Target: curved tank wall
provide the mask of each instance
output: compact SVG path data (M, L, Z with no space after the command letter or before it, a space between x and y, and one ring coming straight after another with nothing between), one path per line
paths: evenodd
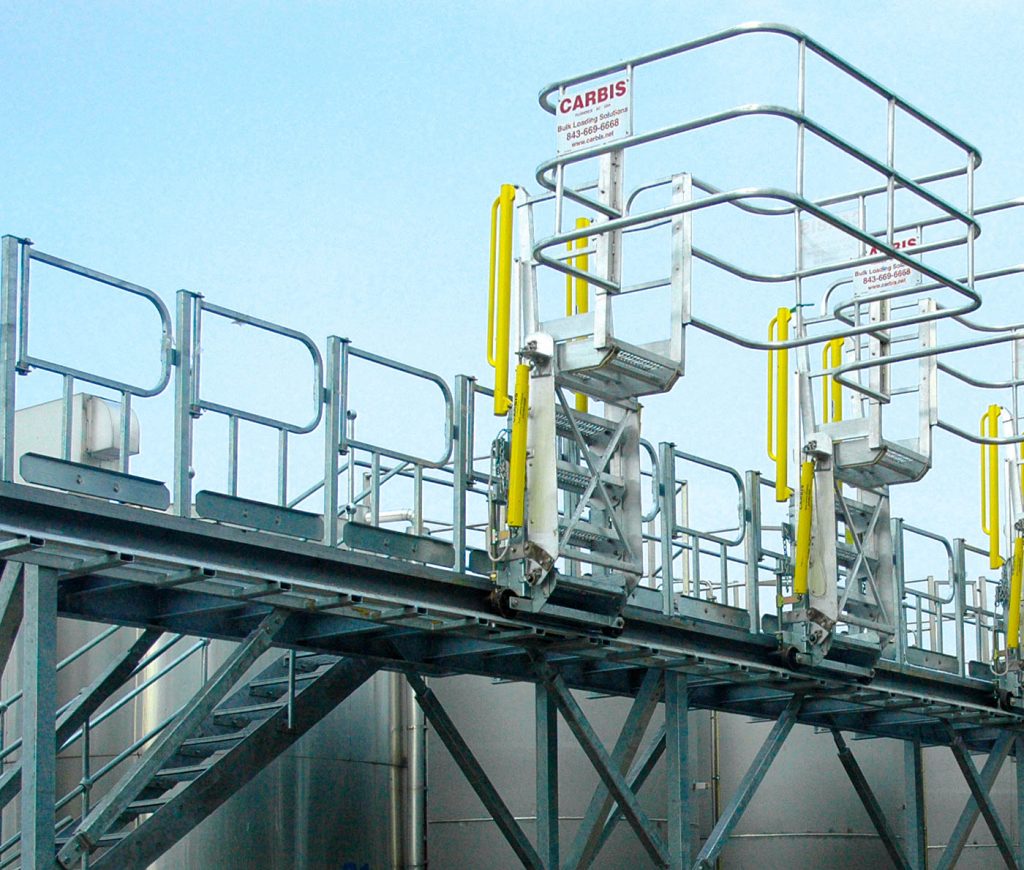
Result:
M890 861L837 756L831 734L796 725L721 856L721 867L768 870L823 867L855 869L890 866ZM495 684L484 678L463 676L431 680L431 686L460 729L511 810L531 838L535 836L534 686L521 684ZM430 867L440 870L477 866L497 870L512 870L521 866L440 741L428 730L428 823ZM948 749L933 748L924 750L929 860L936 861L970 793ZM857 740L845 736L890 823L902 834L905 818L902 742L891 740ZM560 831L563 861L598 778L563 721L559 720ZM723 713L719 717L721 803L727 803L772 724ZM710 713L698 710L690 714L692 771L697 787L693 796L696 824L702 841L713 827ZM593 867L654 867L627 824L621 820ZM575 693L606 747L612 747L631 701L615 698L587 698ZM987 868L1002 865L986 824L978 821L957 868ZM1011 837L1019 837L1015 808L1015 766L1009 758L992 791L997 809ZM660 762L641 792L641 803L665 836L664 762ZM661 720L658 712L648 730L648 740Z

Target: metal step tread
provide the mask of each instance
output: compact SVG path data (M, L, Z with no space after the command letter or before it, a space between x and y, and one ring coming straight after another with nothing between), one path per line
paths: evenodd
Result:
M212 754L222 749L229 749L250 734L251 726L237 731L224 734L208 735L186 739L179 748L179 754L208 755Z
M216 764L226 753L227 749L219 749L196 764L163 768L154 775L154 782L181 782L193 780Z
M103 848L113 846L120 842L133 832L130 828L127 830L119 830L106 833L98 841L97 848ZM55 839L55 843L58 849L68 844L73 838L73 835L58 835ZM78 828L77 824L72 827Z
M575 525L569 539L570 545L588 548L599 546L622 548L623 544L614 529L610 527L604 528L580 519ZM564 534L568 524L561 520L558 527L560 536Z
M560 489L581 493L588 487L592 476L588 467L579 465L563 460L557 460L556 467L558 485ZM625 481L621 476L603 472L599 477L606 488L620 492L625 491Z
M290 679L286 676L254 680L248 684L249 689L251 694L257 694L256 690L260 690L268 688L284 687L286 690ZM294 676L294 682L315 680L324 672L329 669L330 664L323 664L315 669L299 672L298 667Z
M608 442L614 432L615 426L612 422L604 418L584 412L572 410L571 416L585 442L590 445L595 445ZM573 437L573 428L563 409L557 409L555 415L556 432L566 437Z
M212 714L214 720L229 718L264 719L268 718L285 707L285 703L279 700L265 703L254 704L235 707L215 709Z

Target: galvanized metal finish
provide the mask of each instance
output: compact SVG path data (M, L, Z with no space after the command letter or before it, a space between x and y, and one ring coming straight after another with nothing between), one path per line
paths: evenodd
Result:
M52 748L52 734L56 727L56 646L57 582L53 570L31 566L25 571L24 594L25 657L22 743L24 794L22 802L22 865L33 870L52 867L55 853L56 758Z
M631 81L652 63L757 34L796 45L797 92L791 106L749 105L558 155L537 170L544 194L514 193L520 235L515 296L520 356L531 375L524 521L509 524L510 449L501 435L481 466L476 399L494 393L466 375L454 381L329 336L324 351L306 334L180 290L174 316L153 290L36 250L28 240L4 236L0 294L0 663L7 663L20 625L25 659L20 738L0 734L0 804L22 789L21 831L0 842L0 865L46 866L139 867L158 860L383 667L405 675L390 679L391 733L381 780L389 801L391 862L398 868L427 866L425 715L520 863L541 870L597 867L621 816L656 867L713 867L796 724L832 733L843 765L889 857L900 867L928 866L923 747L950 747L971 795L938 866L954 867L980 814L1008 866L1019 866L1021 849L996 811L991 788L1006 757L1022 748L1024 696L1018 659L1007 650L1008 572L966 567L988 551L891 516L890 487L915 482L931 469L935 426L985 445L1018 444L1021 324L984 326L966 318L982 304L981 281L1019 274L1021 266L976 275L973 250L981 218L1012 205L973 206L978 149L797 30L755 23L559 82L541 94L546 110L557 92L622 72ZM639 397L667 391L683 373L688 326L750 349L797 351L795 378L794 457L811 464L806 506L811 538L800 539L796 499L781 525L766 522L761 487L783 492L789 483L641 437ZM143 299L157 314L161 340L147 361L158 376L120 379L30 353L31 286L48 268ZM796 128L795 178L788 191L760 183L725 191L683 170L626 188L626 162L635 148L754 117L775 117ZM533 684L528 752L536 756L534 838L428 683L455 673ZM226 318L297 344L311 366L293 392L313 393L309 417L291 420L208 398L201 377L209 317ZM362 366L381 367L440 393L438 419L419 422L441 442L438 452L362 437L353 381ZM750 284L785 285L795 333L767 341L700 317L693 294L693 264ZM807 59L822 60L884 105L885 160L836 135L807 115ZM793 265L757 269L695 245L695 225L711 213L794 221ZM56 654L57 614L142 630L79 682L81 692L58 708ZM774 724L733 793L721 804L717 722L710 774L698 751L699 710L731 712ZM54 450L16 455L16 377L38 369L59 377ZM1013 410L999 434L975 435L937 413L940 375L984 389L1013 389ZM906 817L903 837L840 732L902 741ZM559 712L599 780L570 844L559 835L570 798L559 775ZM170 481L130 474L134 413L150 399L174 400L171 420L146 405L172 452ZM870 188L809 200L803 175L810 142L877 176ZM81 381L115 391L103 468L77 461ZM956 166L916 178L896 164L898 119L909 117L957 154ZM638 346L615 331L620 297L662 289L668 297L664 338ZM240 421L275 435L271 502L251 499L238 468L247 448ZM667 226L667 275L628 286L625 239ZM1004 343L1017 354L1009 380L983 380L947 364L948 354ZM593 307L541 320L543 270L567 276L593 290ZM692 521L693 472L719 478L736 513L723 530ZM634 699L610 753L576 693ZM142 698L145 724L99 762L97 726ZM857 252L815 265L803 242L801 220L837 231ZM852 288L848 272L886 263L909 269L921 282L888 289ZM187 660L200 668L199 686L182 702L145 693ZM196 451L194 429L204 413L224 418L228 444L218 458ZM916 394L917 414L910 439L884 429L886 406L902 394ZM837 386L859 413L818 420L815 393ZM1000 474L1013 488L1004 534L1021 512L1018 456L1005 455ZM910 553L921 544L939 549L946 576L923 576ZM839 364L816 368L806 348L839 339ZM210 639L239 643L210 678ZM72 745L79 754L70 791L58 787L60 769ZM893 381L896 364L917 361L916 382L904 388ZM289 651L248 679L242 677L272 645ZM193 491L199 473L225 479L227 492ZM702 846L698 792L715 794ZM832 282L816 314L807 308L815 279ZM796 550L808 553L806 591L796 588ZM898 234L936 232L909 254ZM573 168L590 163L598 180L578 185ZM538 214L553 206L553 231L538 235ZM566 232L562 222L581 209L592 222ZM1014 792L1018 820L1024 817L1024 776ZM946 275L927 258L938 251L954 266ZM316 458L296 488L298 457ZM979 774L968 753L990 753ZM643 745L659 707L665 720ZM654 774L657 797L638 794ZM172 651L184 634L204 639ZM904 215L904 197L922 214Z
M890 826L854 755L838 730L833 730L832 734L835 741L840 759L862 803L878 833L893 863L901 870L908 870L912 867L894 831Z

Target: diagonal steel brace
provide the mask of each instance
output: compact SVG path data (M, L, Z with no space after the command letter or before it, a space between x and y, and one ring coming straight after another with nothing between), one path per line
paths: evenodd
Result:
M635 756L647 727L659 703L663 690L661 670L649 669L623 726L611 756L611 764L624 775L627 771ZM602 835L605 823L613 809L614 801L604 784L600 783L595 790L564 865L565 869L584 870L593 862L603 842Z
M1010 838L989 798L988 790L980 779L961 736L950 729L951 742L950 747L971 791L972 795L992 834L996 844L1008 868L1015 870L1018 867Z
M968 800L954 829L949 838L947 847L935 866L935 870L951 870L958 862L963 849L980 813L977 802L972 795ZM981 786L987 791L991 788L1008 754L1013 742L1013 734L1007 731L996 740L980 775Z
M668 867L668 856L667 849L625 778L609 756L580 707L571 694L563 678L544 661L536 663L536 670L556 702L564 718L600 777L616 801L647 852L658 867Z
M525 867L535 870L545 870L543 862L477 760L443 707L421 677L412 671L406 673L407 680L416 694L417 700L436 731L511 847Z
M832 733L838 752L839 757L860 799L894 864L901 870L912 870L905 853L898 841L895 833L889 824L857 761L838 729L833 729Z
M795 694L775 723L726 807L697 857L693 870L700 870L714 866L716 857L725 845L728 839L785 741L795 722L803 699L801 695Z

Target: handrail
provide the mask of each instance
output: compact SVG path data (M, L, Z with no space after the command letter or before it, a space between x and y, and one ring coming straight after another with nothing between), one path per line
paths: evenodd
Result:
M554 177L558 169L569 163L577 163L629 147L634 147L677 135L747 117L772 116L791 121L799 128L808 131L869 168L892 180L893 185L913 192L951 219L958 220L971 230L975 238L980 232L980 228L973 216L956 208L913 179L890 166L864 153L802 112L772 104L748 104L720 112L695 120L671 125L643 134L635 134L629 137L558 156L539 165L535 175L537 182L549 191L554 191L558 188ZM563 196L612 219L622 217L618 210L568 188L562 188Z
M768 351L767 369L768 373L767 388L767 451L769 459L776 463L776 502L786 502L792 493L788 483L788 461L789 455L788 438L789 416L788 394L790 373L787 348L783 346L777 351L770 347ZM780 307L768 326L769 342L774 336L781 343L788 339L791 313L788 308Z
M865 86L959 148L975 157L974 169L981 165L981 155L977 148L872 78L837 55L802 31L783 24L767 22L748 22L710 35L564 79L550 84L541 90L538 100L543 109L552 114L556 114L556 106L549 98L564 88L616 73L635 69L653 62L706 46L750 34L762 33L780 35L795 41Z
M841 364L845 339L836 338L826 343L822 349L822 363L825 374L822 382L823 418L823 423L839 422L843 421L843 400L842 385L836 382L828 372Z
M892 259L910 267L966 299L964 304L955 308L943 308L897 319L850 327L841 331L806 337L797 337L786 342L766 343L746 338L691 315L688 324L749 349L790 348L816 344L836 338L868 333L891 328L935 321L973 312L981 306L981 297L967 284L945 276L929 266L911 258L908 254L883 242L801 196L776 188L744 188L702 199L675 204L647 213L608 220L584 231L577 230L560 233L536 242L533 248L533 255L536 261L563 273L585 278L613 294L621 289L618 285L595 274L584 274L560 260L546 255L546 249L598 232L608 233L653 221L744 199L773 199L792 203L808 213L877 249L879 254L846 263L843 268L874 263ZM911 286L872 293L859 298L859 302L882 301L920 293L920 287ZM833 271L837 266L827 269L809 270L794 276Z
M488 363L495 368L494 412L495 416L504 416L511 407L511 400L508 395L508 377L510 333L513 208L516 191L515 185L503 184L491 210L490 277L488 292L488 310L487 353Z
M1003 559L999 554L1001 530L1000 525L1000 485L998 446L990 441L981 445L980 454L981 527L989 539L989 552L990 568L995 569L1002 567ZM1000 405L992 404L981 417L980 426L980 434L992 438L997 434L1001 409Z
M529 398L530 366L525 364L519 364L516 368L515 388L509 464L508 500L506 518L507 526L519 528L524 525L524 507L526 491L527 431L529 411Z
M197 296L193 348L192 404L196 408L210 411L294 434L310 433L318 426L323 414L323 360L317 344L305 333L241 312L208 302ZM313 382L314 416L307 424L297 424L258 414L236 407L201 399L201 316L203 311L274 334L299 342L309 353L313 362Z
M677 458L701 466L722 472L733 478L737 486L738 491L737 512L737 527L738 533L735 538L726 538L720 535L687 526L675 525L673 531L714 542L726 546L737 546L743 542L745 532L744 521L745 495L745 487L742 475L731 467L722 463L679 450L673 447L672 452L673 460ZM679 482L675 477L674 467L671 476L674 481ZM667 473L665 469L661 469L662 473ZM670 538L674 536L671 532Z
M21 373L36 368L70 377L140 398L152 397L161 393L170 382L173 352L173 329L169 311L160 297L153 290L34 249L28 240L19 240L21 247L22 275L21 273L18 327L18 355L16 367ZM155 383L150 387L138 386L28 354L28 342L30 263L34 260L143 298L155 308L159 316L161 328L160 373Z
M340 413L343 419L348 407L348 382L350 370L348 360L354 357L428 381L436 385L441 392L445 406L444 450L439 458L431 460L354 438L342 427L339 448L343 452L353 448L365 450L383 456L430 468L439 468L447 464L451 458L454 439L454 401L451 389L443 378L430 371L403 363L354 346L346 339L342 339L342 399Z

